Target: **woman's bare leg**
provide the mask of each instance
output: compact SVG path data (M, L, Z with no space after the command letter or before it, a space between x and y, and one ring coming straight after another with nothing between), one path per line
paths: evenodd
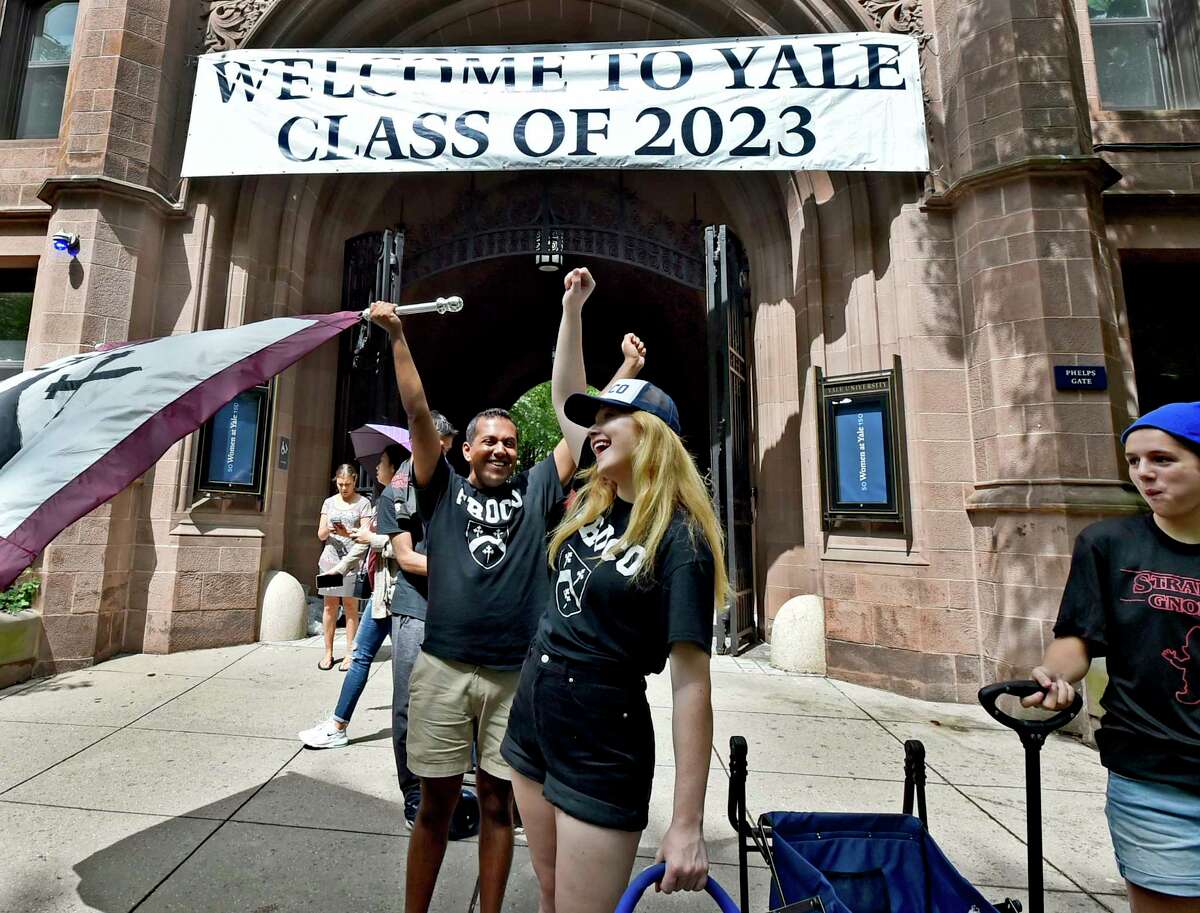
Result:
M359 600L355 598L343 597L342 602L346 618L346 654L341 664L341 671L348 671L353 650L353 646L359 624Z
M332 665L333 657L333 648L338 610L338 597L325 596L323 607L323 637L325 650L323 662Z
M1168 895L1137 886L1127 881L1127 894L1132 913L1200 913L1200 897L1184 897Z
M522 776L514 770L512 774L513 791L525 830L533 866L540 887L539 904L539 913L556 913L555 904L556 810L544 797L541 784Z
M556 808L555 913L612 913L628 884L641 834L601 827L583 822Z

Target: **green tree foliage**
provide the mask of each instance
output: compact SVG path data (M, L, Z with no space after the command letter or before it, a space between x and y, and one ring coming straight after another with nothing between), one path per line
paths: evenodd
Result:
M550 454L560 439L561 435L551 396L551 381L546 381L535 386L519 397L510 411L517 425L519 434L518 453L518 471L525 471ZM600 391L590 386L588 392L594 395Z
M32 306L33 293L6 293L0 292L0 340L23 340L27 338Z
M23 575L10 587L6 590L0 591L0 612L14 614L30 607L40 588L40 579L28 573Z

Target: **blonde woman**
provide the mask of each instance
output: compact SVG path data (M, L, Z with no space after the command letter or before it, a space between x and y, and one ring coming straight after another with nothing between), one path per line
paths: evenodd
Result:
M657 856L668 865L661 886L663 891L703 889L709 864L701 829L712 739L709 663L713 610L727 588L721 536L707 489L679 436L678 411L669 396L646 380L618 380L598 397L572 392L583 388L581 310L595 283L586 269L568 274L552 386L563 435L577 455L586 441L595 455L595 465L580 474L581 489L550 541L548 555L554 592L523 668L501 753L514 770L513 785L540 887L540 913L610 913L628 882L641 832L646 827L654 766L654 734L645 694L645 675L661 672L670 663L673 694L672 726L676 764L673 815Z

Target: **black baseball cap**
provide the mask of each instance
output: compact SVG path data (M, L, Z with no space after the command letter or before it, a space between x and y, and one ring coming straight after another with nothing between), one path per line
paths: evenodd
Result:
M674 402L663 390L647 381L634 379L616 381L600 394L595 396L579 393L569 396L564 406L565 416L574 423L589 428L594 422L597 411L604 406L610 406L626 411L645 411L661 419L677 434L681 433L678 411Z

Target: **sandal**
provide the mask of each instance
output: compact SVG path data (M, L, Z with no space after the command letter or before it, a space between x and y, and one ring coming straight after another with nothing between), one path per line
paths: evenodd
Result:
M330 658L327 665L325 659L320 660L317 665L318 669L322 671L330 671L333 667L333 662L332 658Z
M351 657L346 657L339 665L339 672L344 673L348 672L351 668Z

